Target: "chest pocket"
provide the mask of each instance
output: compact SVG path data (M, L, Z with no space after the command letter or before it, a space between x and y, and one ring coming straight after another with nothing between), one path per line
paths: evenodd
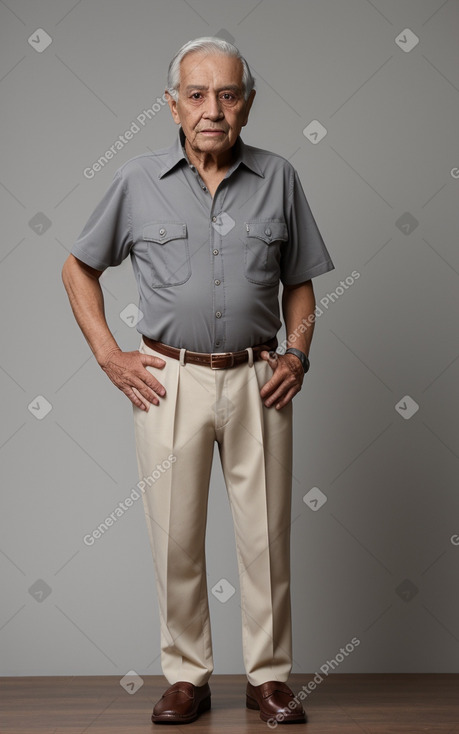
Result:
M191 266L186 224L182 222L156 221L144 225L141 238L145 241L151 264L151 287L156 288L176 286L187 281L191 275Z
M248 280L254 283L264 285L273 285L278 283L280 276L280 264L282 243L288 241L288 232L286 223L281 220L258 220L245 222L245 275Z

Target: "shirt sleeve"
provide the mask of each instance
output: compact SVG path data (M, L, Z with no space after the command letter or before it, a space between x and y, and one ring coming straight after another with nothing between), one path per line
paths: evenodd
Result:
M297 171L293 170L286 213L288 232L288 241L281 255L281 280L284 285L292 285L301 283L335 268L311 211L302 187Z
M128 191L126 189L126 184L121 174L117 171L108 189L90 216L78 238L71 249L73 255L88 265L98 270L104 270L108 267L118 265L129 255L132 245L132 225Z

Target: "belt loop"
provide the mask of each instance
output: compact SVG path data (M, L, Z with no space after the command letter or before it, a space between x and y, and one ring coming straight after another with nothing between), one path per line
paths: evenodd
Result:
M251 367L252 367L254 362L253 357L253 349L250 347L249 347L245 349L248 353L248 366Z
M181 366L185 366L186 362L186 350L185 348L181 348L180 351L180 355L179 357Z

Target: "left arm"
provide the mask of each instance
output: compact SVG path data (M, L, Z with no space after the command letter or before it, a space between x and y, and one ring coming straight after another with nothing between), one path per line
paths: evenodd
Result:
M298 284L284 287L282 298L282 308L287 336L287 347L294 347L308 355L314 329L314 321L315 299L312 280ZM280 409L290 402L301 389L304 377L303 367L298 357L293 354L276 355L273 359L268 351L261 352L261 357L269 362L273 370L273 375L260 391L260 395L266 406L270 407L275 404L276 409Z

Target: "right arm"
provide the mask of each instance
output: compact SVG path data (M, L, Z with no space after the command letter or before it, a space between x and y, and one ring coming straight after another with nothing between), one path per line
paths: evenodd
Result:
M143 410L148 410L151 403L159 405L158 395L164 398L165 390L161 383L145 368L148 366L162 369L166 363L163 359L135 351L131 352L122 352L109 329L105 316L103 292L99 280L103 271L96 270L70 254L63 266L62 277L74 315L98 363L115 385L138 407Z

